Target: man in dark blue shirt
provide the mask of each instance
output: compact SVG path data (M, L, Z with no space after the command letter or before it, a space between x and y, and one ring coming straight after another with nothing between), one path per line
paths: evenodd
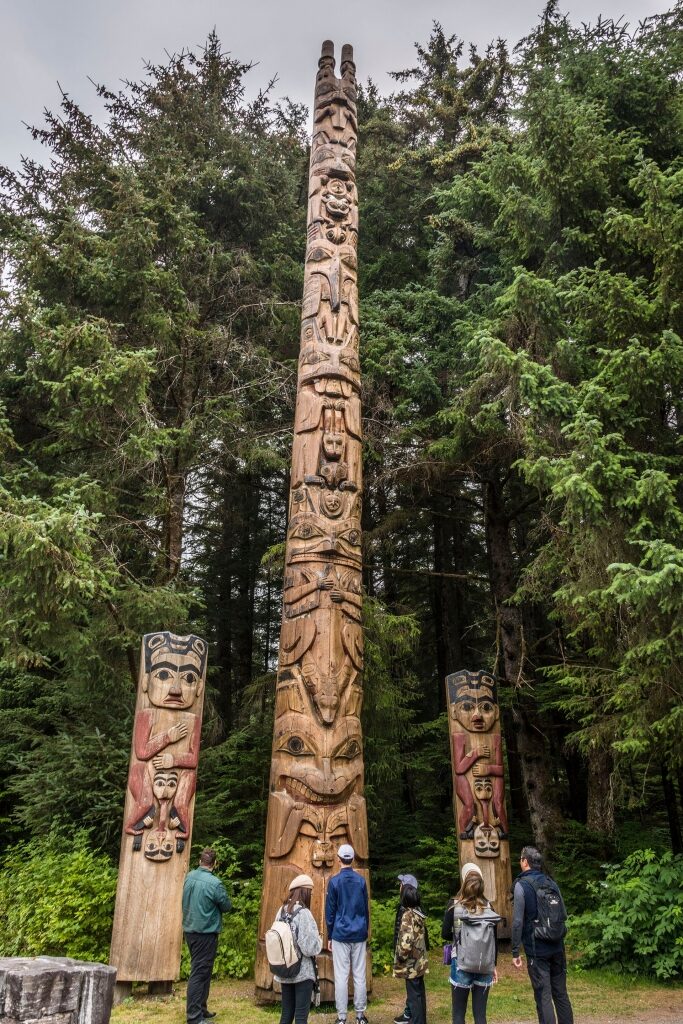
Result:
M363 876L353 870L354 849L348 844L342 844L337 852L342 869L329 880L325 911L328 936L333 961L335 981L335 1001L337 1013L337 1024L345 1024L347 1015L349 973L353 976L354 995L353 999L356 1016L356 1024L369 1024L365 1012L367 1006L366 949L369 927L369 909L367 885Z
M539 1024L566 1024L574 1024L573 1012L566 986L566 961L563 938L554 939L540 938L533 933L538 914L537 886L547 883L555 888L561 901L560 889L542 871L542 856L534 846L524 846L520 858L521 874L516 878L513 892L514 906L511 940L513 963L516 968L521 968L520 943L524 946L527 959L527 967L534 993Z

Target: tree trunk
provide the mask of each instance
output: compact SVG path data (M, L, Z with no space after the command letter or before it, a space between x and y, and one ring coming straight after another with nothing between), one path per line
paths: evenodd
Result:
M579 822L586 823L588 794L587 789L587 779L586 760L579 752L572 749L564 754L564 764L568 782L569 796L569 810L572 818Z
M430 585L434 623L438 679L442 681L451 673L463 668L476 668L480 667L464 665L462 642L462 600L458 581L447 575L461 570L461 565L456 565L454 558L456 550L454 536L457 527L451 516L451 501L447 498L434 498L435 509L432 517L433 561L435 575L430 578ZM439 685L439 711L444 711L446 706L445 686Z
M509 797L513 816L522 826L529 827L529 812L525 792L521 760L517 740L517 727L511 709L502 708L502 728L507 756L507 776Z
M613 760L610 750L597 745L589 751L587 762L588 771L587 786L587 812L586 821L587 827L590 831L612 837L615 829L614 806L611 783Z
M660 767L661 777L664 796L668 819L672 850L674 854L679 854L683 853L683 838L674 785L666 764L662 763Z
M186 475L181 472L167 473L167 506L164 535L164 582L172 582L177 576L181 566L183 544L184 506L186 483Z
M561 823L548 746L535 699L527 687L529 683L522 609L509 603L516 589L516 570L502 486L497 475L493 472L484 485L484 503L491 592L494 601L498 639L498 672L515 690L515 701L512 711L521 765L521 771L531 827L536 845L547 855Z

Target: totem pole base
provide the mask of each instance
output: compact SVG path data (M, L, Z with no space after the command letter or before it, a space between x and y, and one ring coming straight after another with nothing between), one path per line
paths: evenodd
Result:
M164 996L171 995L173 991L173 982L169 980L170 981L155 981L149 982L148 989L148 996Z
M133 981L117 981L114 988L113 1005L115 1006L132 996Z

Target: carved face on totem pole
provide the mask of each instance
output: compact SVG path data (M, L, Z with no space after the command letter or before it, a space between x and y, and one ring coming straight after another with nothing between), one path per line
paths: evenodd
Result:
M453 701L451 705L453 715L467 731L478 733L488 733L499 718L499 709L497 701L495 684L491 677L485 676L480 679L466 680L458 687Z
M195 790L207 648L205 642L196 636L179 637L167 632L146 635L143 640L143 667L140 689L142 696L135 718L133 750L128 785L130 797L125 832L133 837L133 851L144 850L145 858L155 861L167 861L175 851L182 851L190 830L192 803Z

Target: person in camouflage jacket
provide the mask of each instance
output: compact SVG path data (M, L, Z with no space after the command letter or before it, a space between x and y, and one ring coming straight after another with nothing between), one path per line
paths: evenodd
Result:
M424 976L428 971L427 942L427 932L425 915L419 908L419 900L417 889L410 885L403 885L401 893L401 901L404 909L399 928L394 957L392 976L405 979L407 999L410 1010L412 1024L426 1024L426 998Z

